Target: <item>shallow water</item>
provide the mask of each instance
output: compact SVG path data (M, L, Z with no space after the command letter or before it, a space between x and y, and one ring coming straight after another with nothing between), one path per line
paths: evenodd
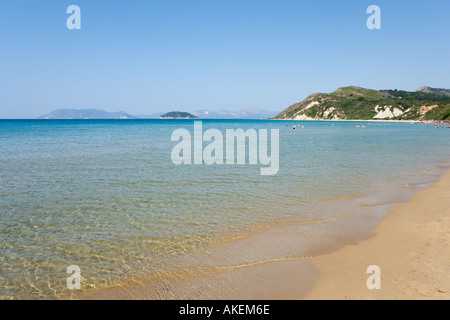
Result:
M193 126L192 120L142 120L68 121L0 120L0 299L17 299L61 298L69 295L66 285L68 265L77 265L81 267L84 292L175 269L187 270L192 265L227 267L318 252L322 246L342 245L365 233L386 211L378 210L398 201L407 201L412 192L437 179L442 170L450 166L450 130L421 124L374 123L364 128L355 128L354 122L306 122L304 130L292 130L292 121L203 121L204 129L280 129L280 170L276 176L260 176L261 165L174 165L171 160L171 150L176 143L170 141L173 130Z

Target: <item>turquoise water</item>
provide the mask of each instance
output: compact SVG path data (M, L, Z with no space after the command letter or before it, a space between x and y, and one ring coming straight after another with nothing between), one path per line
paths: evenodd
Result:
M411 177L437 175L436 168L449 166L444 161L450 158L450 129L430 125L402 123L374 123L364 128L355 128L354 122L304 122L305 129L292 130L293 121L203 121L203 129L275 129L280 129L280 170L276 176L260 176L261 165L174 165L170 153L176 143L170 141L174 129L184 128L192 131L193 120L85 120L76 121L0 120L0 299L20 299L61 298L68 294L66 286L66 268L71 265L81 266L84 290L109 286L129 279L178 267L184 262L183 257L201 248L208 248L232 236L244 235L267 223L314 219L312 213L321 202L354 195L366 196L378 182L392 181L409 183ZM333 214L340 209L333 207Z

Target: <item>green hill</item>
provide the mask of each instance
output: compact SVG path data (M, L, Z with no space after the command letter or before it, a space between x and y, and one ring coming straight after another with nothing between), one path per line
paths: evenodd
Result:
M413 92L398 90L382 90L380 91L351 86L340 88L331 93L316 93L311 95L303 101L295 104L291 106L279 114L273 119L300 120L388 120L450 120L450 90L444 89L436 89L425 87Z

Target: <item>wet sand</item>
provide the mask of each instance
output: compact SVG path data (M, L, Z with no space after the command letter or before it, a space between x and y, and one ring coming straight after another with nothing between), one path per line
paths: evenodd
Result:
M391 209L389 215L385 217L375 231L376 235L355 245L347 246L332 253L313 258L313 263L318 269L320 274L319 279L311 291L306 295L304 299L450 299L450 170L441 177L440 181L428 188L416 192L410 202L394 205ZM367 285L367 280L370 275L365 272L370 265L378 265L381 270L381 290L368 290Z

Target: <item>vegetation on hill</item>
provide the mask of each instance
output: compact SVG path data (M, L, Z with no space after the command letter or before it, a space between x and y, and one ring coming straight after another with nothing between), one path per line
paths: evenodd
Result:
M448 95L432 92L417 91L413 92L406 91L400 90L394 89L396 90L383 90L382 92L386 93L391 96L393 97L405 99L409 100L426 101L450 101L450 95Z
M446 95L446 89L426 90L420 90L413 92L398 90L384 90L378 91L353 86L349 87L340 88L333 92L328 94L320 93L313 94L304 100L289 107L274 118L275 119L314 120L360 120L382 119L401 120L446 120L450 119L450 96Z

